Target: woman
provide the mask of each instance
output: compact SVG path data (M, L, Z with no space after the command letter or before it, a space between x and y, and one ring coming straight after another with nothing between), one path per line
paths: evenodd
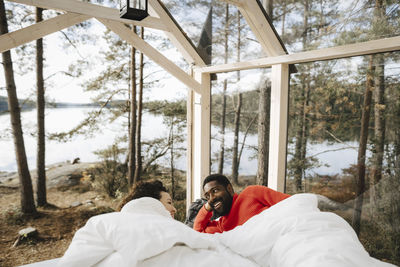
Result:
M144 197L149 197L154 198L160 201L171 215L172 219L177 211L172 203L172 199L167 190L163 185L161 181L157 180L151 180L149 181L140 181L136 183L133 187L131 192L124 198L118 207L119 212L126 204L132 200Z

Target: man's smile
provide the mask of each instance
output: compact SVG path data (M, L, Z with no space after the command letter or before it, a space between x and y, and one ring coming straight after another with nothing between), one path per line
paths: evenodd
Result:
M212 206L215 208L213 209L217 209L222 206L222 201L216 201L215 204L214 202Z

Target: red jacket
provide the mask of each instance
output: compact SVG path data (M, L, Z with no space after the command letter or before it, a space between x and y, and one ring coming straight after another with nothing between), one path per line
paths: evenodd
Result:
M264 186L254 185L246 187L239 195L234 193L231 209L227 215L223 216L222 215L218 221L209 221L212 216L212 212L208 212L203 206L200 210L194 222L194 229L199 232L212 233L227 231L234 229L236 226L244 224L250 218L284 199L288 198L290 195L276 191Z

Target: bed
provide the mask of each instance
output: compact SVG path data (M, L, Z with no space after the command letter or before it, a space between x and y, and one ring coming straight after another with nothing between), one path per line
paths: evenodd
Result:
M227 232L214 234L205 234L196 232L184 224L171 218L160 202L151 198L143 198L131 201L121 211L95 216L89 219L85 226L78 230L64 256L56 261L58 266L139 266L233 266L304 267L322 266L327 267L350 266L355 267L378 266L394 266L371 257L365 250L350 225L339 216L333 213L319 211L317 196L312 194L297 194L279 203L248 220L245 224Z

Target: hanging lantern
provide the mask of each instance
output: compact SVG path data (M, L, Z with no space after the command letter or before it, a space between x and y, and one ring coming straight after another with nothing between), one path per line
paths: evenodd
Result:
M146 0L119 0L120 4L120 18L122 18L140 21L141 20L148 16L148 1Z

